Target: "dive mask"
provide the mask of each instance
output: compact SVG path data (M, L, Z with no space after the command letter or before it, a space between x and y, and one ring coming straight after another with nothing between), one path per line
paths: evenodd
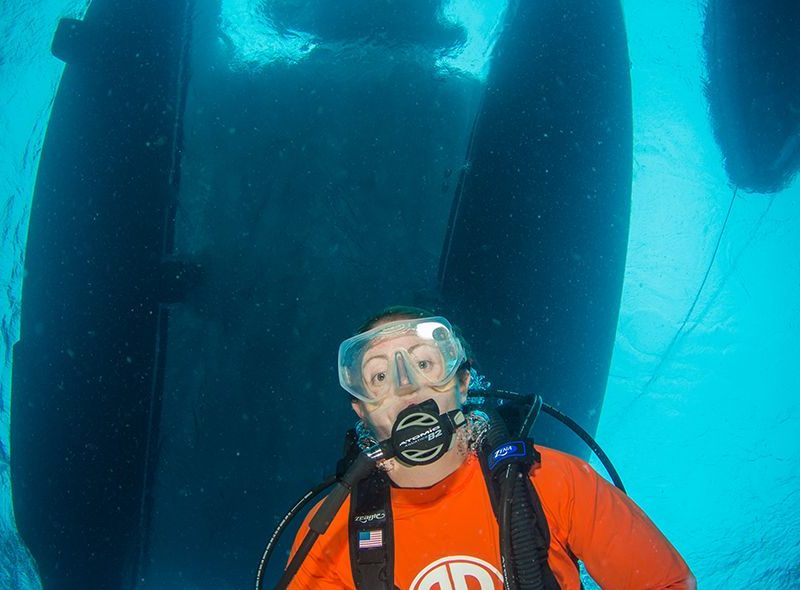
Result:
M378 402L393 392L407 388L411 389L424 385L435 387L443 386L449 382L466 359L462 345L449 322L443 317L406 319L389 322L346 340L339 346L338 365L340 385L355 397L366 402Z

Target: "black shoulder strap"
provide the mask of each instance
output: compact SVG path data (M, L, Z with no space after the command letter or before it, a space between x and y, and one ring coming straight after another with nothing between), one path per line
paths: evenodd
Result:
M353 488L351 495L348 530L351 569L356 588L366 590L396 590L394 583L394 533L391 505L391 488L388 476L377 469ZM547 556L550 540L550 533L539 497L529 478L524 478L528 494L526 500L530 502L535 518L533 529L545 590L556 590L560 588L547 562ZM498 517L499 487L488 466L487 453L483 450L478 454L491 502L496 518Z
M356 588L368 590L392 590L396 588L394 584L394 549L393 520L391 508L391 492L388 476L376 468L370 475L353 488L351 495L348 531L351 569Z
M528 502L530 507L533 521L531 524L533 547L529 548L534 551L541 573L542 587L546 590L560 590L560 586L549 566L547 559L550 542L550 532L539 496L529 477L525 477L524 482L527 493L521 498L514 495L511 502ZM494 451L485 445L477 452L493 509L499 525L499 510L500 486L495 478L489 464ZM532 441L526 440L510 443L522 447L529 447L526 454L536 463L540 462L540 455L533 447ZM529 470L533 467L532 463L525 466ZM510 555L503 558L508 559Z

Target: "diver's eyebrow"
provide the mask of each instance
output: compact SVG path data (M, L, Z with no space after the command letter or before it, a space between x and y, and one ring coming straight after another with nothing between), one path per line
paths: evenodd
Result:
M414 345L406 349L406 350L410 352L416 349L417 348L425 346L426 347L430 347L432 343L426 342L421 342L419 343Z
M373 354L365 357L362 362L362 366L366 365L369 362L376 359L387 359L388 361L388 355L384 354Z

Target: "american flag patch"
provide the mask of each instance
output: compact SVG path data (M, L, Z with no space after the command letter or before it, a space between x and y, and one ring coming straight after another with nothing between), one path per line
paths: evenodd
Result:
M361 531L358 534L358 545L359 549L374 548L382 547L383 543L383 537L382 530L378 529L379 530Z

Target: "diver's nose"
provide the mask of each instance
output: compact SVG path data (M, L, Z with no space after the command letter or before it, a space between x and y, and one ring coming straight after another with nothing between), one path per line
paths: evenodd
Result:
M397 382L396 383L398 393L408 393L417 390L417 384L413 377L412 373L409 369L407 362L404 356L401 352L396 352L395 355L396 377Z

